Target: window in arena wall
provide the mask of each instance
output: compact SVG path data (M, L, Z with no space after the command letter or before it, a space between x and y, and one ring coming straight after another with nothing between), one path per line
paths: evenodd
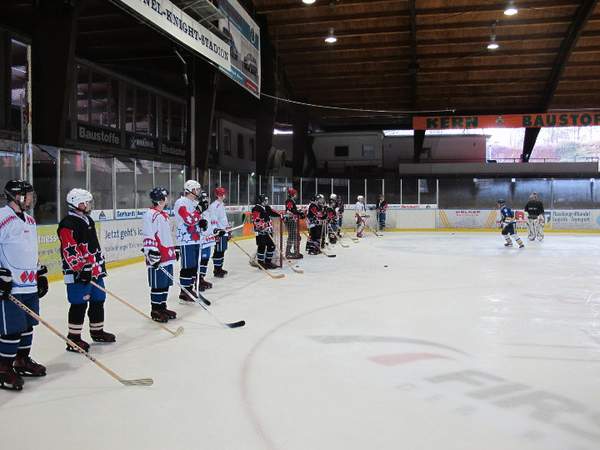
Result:
M250 153L250 160L255 162L256 158L255 139L254 137L253 137L251 137L249 141Z
M27 45L14 39L10 39L10 93L11 97L10 106L10 124L9 128L17 130L21 128L21 111L26 105L27 101L26 96L26 90L28 77L27 50Z
M349 147L347 146L335 146L334 149L334 156L337 157L348 157L349 155Z
M366 159L375 159L375 149L373 145L367 144L363 144L362 149L362 157Z
M227 128L224 128L223 133L223 147L224 155L231 156L231 130Z
M135 130L135 89L131 86L127 86L125 92L125 131L133 133Z
M170 104L170 141L180 143L184 143L184 111L185 109L183 104L176 102L171 101Z
M90 80L90 72L87 67L78 65L77 68L76 105L77 103L77 121L88 123L90 122Z
M244 137L243 133L238 133L237 138L237 154L238 158L243 159L245 158Z

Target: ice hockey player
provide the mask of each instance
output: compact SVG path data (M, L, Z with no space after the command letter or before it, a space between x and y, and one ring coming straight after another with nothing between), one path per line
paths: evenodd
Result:
M284 220L288 231L288 235L286 243L286 259L300 259L304 257L300 252L301 239L299 227L300 221L305 218L305 214L298 209L296 202L297 190L290 186L287 191L288 197L285 204L286 208L284 216Z
M363 238L363 233L365 226L365 220L368 216L366 214L366 207L364 198L362 195L358 195L355 207L355 214L356 222L357 238Z
M380 231L384 231L386 224L386 213L388 206L388 202L384 199L384 195L380 194L377 201L376 205L376 209L378 218L378 222Z
M342 237L341 236L341 232L343 223L344 205L344 202L342 196L336 196L336 201L337 207L336 209L338 217L338 236Z
M198 205L203 218L208 222L208 226L202 230L201 237L200 260L198 275L198 287L200 291L212 288L213 284L205 280L212 251L216 243L217 237L222 237L226 235L226 231L218 229L213 223L208 210L210 206L209 196L204 190L200 194L199 205Z
M331 194L329 204L325 205L326 225L327 235L328 239L331 244L336 244L339 232L338 227L337 204L336 200L337 198L336 194Z
M178 298L183 302L193 303L195 299L189 296L185 289L193 296L196 297L194 285L198 275L198 266L201 250L202 232L208 229L208 221L202 217L202 211L199 205L201 190L201 186L196 180L187 180L184 184L184 194L174 203L174 211L176 223L176 242L179 249L181 263L180 274L180 283L182 287Z
M94 222L90 215L92 208L93 197L91 193L83 189L74 188L67 193L66 202L68 209L68 214L60 221L57 232L60 242L63 274L67 292L67 298L70 305L68 316L69 339L85 351L89 351L89 344L81 338L86 311L89 319L90 336L94 342L110 343L115 342L115 335L104 331L104 321L105 317L104 304L106 295L104 291L91 284L92 281L103 288L106 275L105 259L100 246ZM66 350L76 352L74 348L67 344Z
M275 249L275 245L273 241L273 226L271 217L281 217L280 214L273 210L269 205L268 197L262 194L258 194L256 204L252 210L252 217L254 226L254 230L256 234L257 254L256 258L259 265L266 269L275 269L279 268L271 262Z
M502 229L501 233L505 238L506 241L505 246L508 247L512 247L513 243L512 244L511 235L520 247L518 248L523 248L524 244L520 238L517 234L516 229L516 221L514 212L507 206L505 200L499 199L497 202L497 206L500 210L501 218L501 225Z
M163 323L176 318L176 313L166 308L169 288L172 284L172 280L163 272L165 271L173 277L173 266L177 256L169 222L169 215L164 211L168 203L168 191L161 187L154 187L149 194L153 206L145 211L143 218L143 249L146 261L149 286L150 286L151 316L153 320Z
M317 194L308 206L307 218L309 233L309 238L306 245L306 251L311 255L315 255L321 253L322 243L322 235L325 216L325 212L323 207L325 202L323 194Z
M214 192L216 200L211 203L208 209L208 216L210 217L212 228L212 233L215 239L215 248L212 256L214 268L213 273L215 277L222 278L229 272L223 269L224 260L224 256L228 246L228 241L230 238L228 231L230 227L226 214L224 202L226 195L226 190L222 187L217 187Z
M33 336L33 328L38 322L12 302L9 296L13 296L39 315L39 299L47 293L48 283L44 275L48 270L43 266L38 266L38 242L35 219L26 212L33 208L35 193L31 184L22 180L10 180L4 188L8 204L0 209L0 310L2 314L0 320L0 388L19 391L23 389L24 382L21 376L46 376L46 368L31 359L30 354Z
M533 192L530 196L528 201L524 208L525 212L529 215L528 216L529 240L535 240L538 228L539 227L543 228L543 225L545 221L545 212L543 204L541 200L539 200L537 192Z

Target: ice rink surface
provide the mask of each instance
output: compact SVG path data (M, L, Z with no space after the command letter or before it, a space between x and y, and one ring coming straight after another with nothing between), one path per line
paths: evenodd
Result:
M543 243L527 243L526 249L505 249L498 233L390 233L379 239L372 234L349 248L336 248L337 258L307 257L300 263L306 272L302 275L285 268L286 278L274 281L249 266L246 257L232 245L226 256L227 280L212 280L216 286L204 294L213 301L212 311L225 321L247 320L247 327L233 330L219 328L199 306L178 305L178 289L171 289L170 305L180 316L168 326L185 326L185 333L176 339L114 300L107 301L106 330L118 334L116 345L92 345L91 353L125 378L153 377L152 387L123 387L80 355L65 352L63 343L40 325L36 329L32 357L48 367L48 377L28 380L21 393L0 391L0 448L8 450L53 449L202 450L530 450L598 450L600 438L600 235L548 235ZM138 264L110 271L106 286L146 311L150 310L144 265ZM64 285L57 281L42 302L42 315L66 333L67 306ZM244 248L251 249L254 241L242 241Z

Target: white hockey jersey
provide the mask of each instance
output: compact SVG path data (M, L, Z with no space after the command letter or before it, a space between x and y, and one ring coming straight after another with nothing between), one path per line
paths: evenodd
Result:
M366 214L366 205L360 201L356 203L355 208L355 214L362 215Z
M219 229L226 230L230 227L223 202L216 200L212 202L207 211L210 217L213 230L218 228Z
M13 280L12 294L18 294L33 293L37 292L38 245L36 223L33 217L24 212L24 220L19 217L10 206L0 207L0 266L11 271Z
M177 227L176 234L177 245L187 245L200 244L202 241L202 231L199 226L199 222L203 217L201 213L197 210L198 201L182 196L175 202L174 209Z
M150 208L143 214L143 245L145 251L152 250L158 250L161 254L161 266L165 266L172 265L176 259L175 249L169 221L169 215L165 212Z

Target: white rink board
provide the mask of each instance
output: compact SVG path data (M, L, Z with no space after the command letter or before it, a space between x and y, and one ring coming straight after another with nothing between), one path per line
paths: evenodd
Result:
M133 258L141 256L141 250L143 245L142 221L138 219L126 220L104 221L99 223L100 227L99 236L102 249L107 262L111 262Z

